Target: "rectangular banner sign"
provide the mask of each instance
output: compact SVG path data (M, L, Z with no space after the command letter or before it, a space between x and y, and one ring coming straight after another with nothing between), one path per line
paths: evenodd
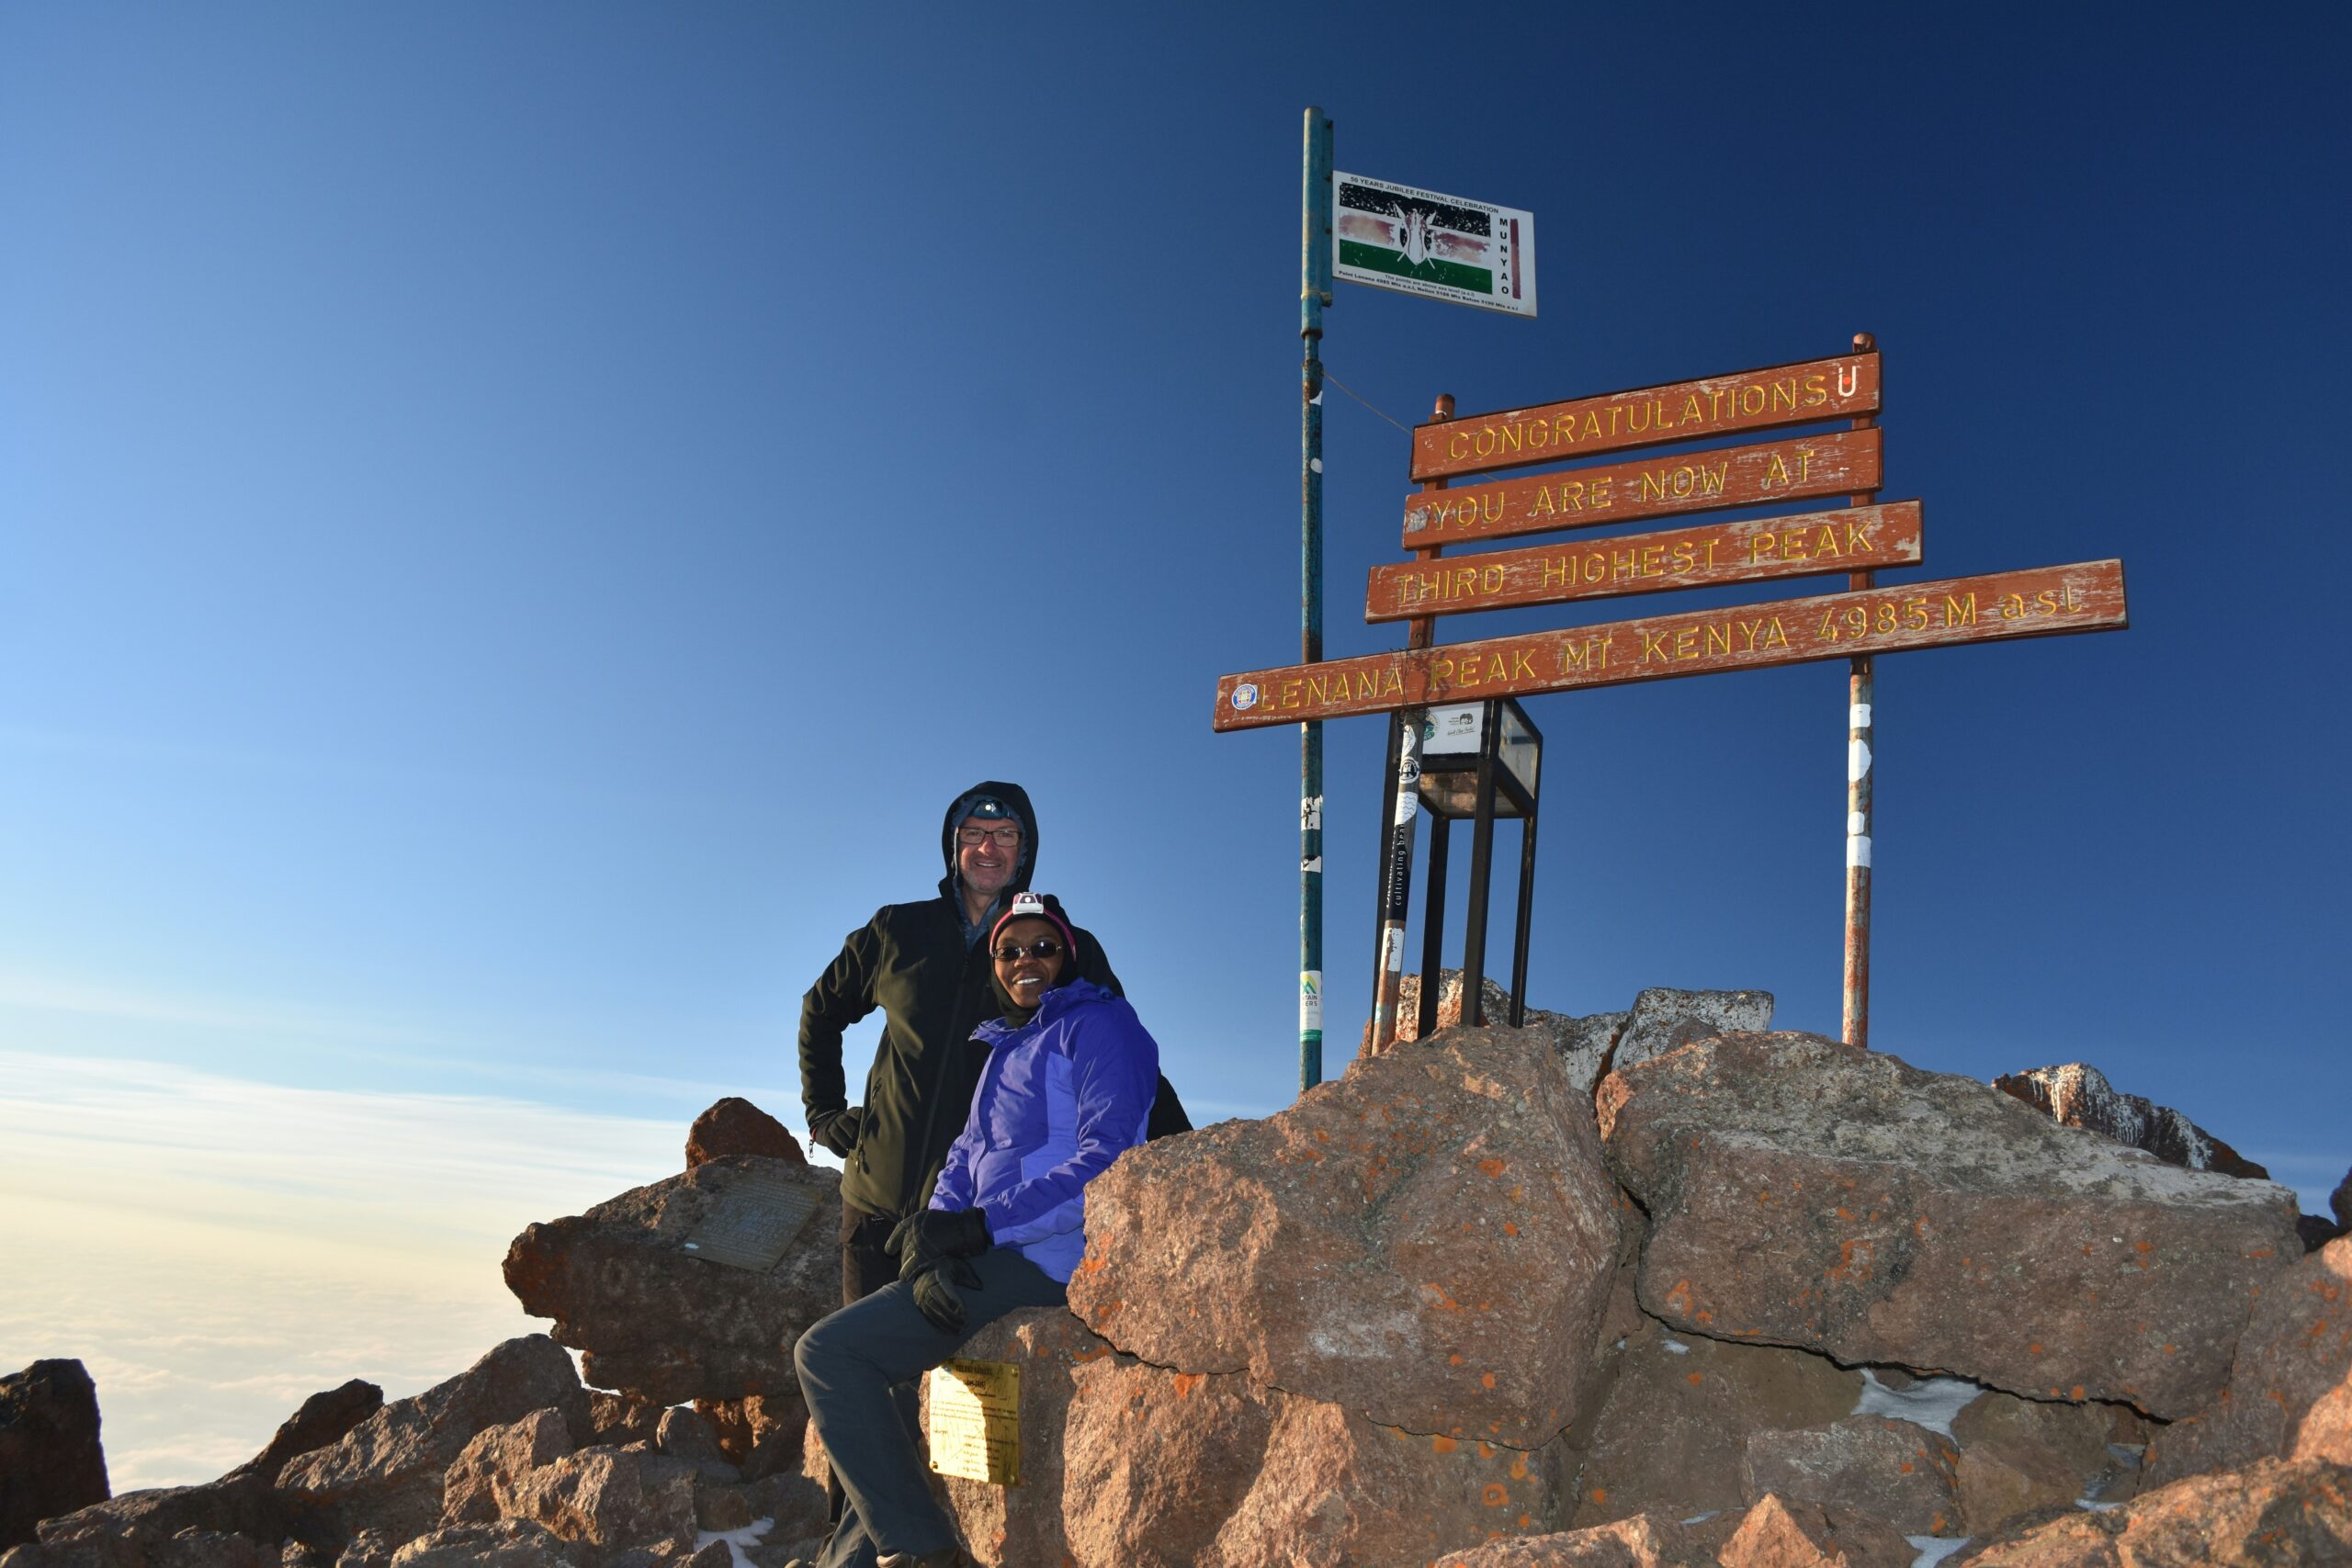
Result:
M1880 408L1880 355L1874 351L1417 425L1410 476L1417 482L1468 472L1480 472L1571 460L1578 457L1830 419L1876 414Z
M1577 468L1489 484L1414 493L1406 499L1403 540L1406 548L1421 549L1464 540L1509 536L1626 522L1655 516L1873 491L1882 482L1883 433L1873 428Z
M1379 622L1753 581L1916 565L1921 560L1922 503L1909 502L1679 528L1666 531L1425 561L1376 566L1369 573L1365 619Z
M1536 316L1534 229L1532 213L1358 175L1334 173L1333 278L1531 317Z
M1218 683L1212 728L1222 731L1459 702L1983 641L2123 628L2128 623L2121 561L2110 559L1669 615L1227 675Z

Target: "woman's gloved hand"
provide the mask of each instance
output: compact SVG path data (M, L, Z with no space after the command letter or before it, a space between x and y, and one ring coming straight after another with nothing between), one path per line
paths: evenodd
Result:
M987 1250L991 1239L984 1213L977 1208L957 1211L924 1210L902 1219L884 1244L885 1254L900 1258L900 1280L910 1280L945 1260L975 1257Z
M958 1287L977 1288L981 1283L978 1272L962 1258L948 1258L913 1276L912 1299L926 1320L946 1334L962 1334L966 1325L967 1313Z

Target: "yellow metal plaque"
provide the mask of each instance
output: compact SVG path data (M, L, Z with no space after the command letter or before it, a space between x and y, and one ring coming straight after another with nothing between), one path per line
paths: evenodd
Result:
M1019 1369L1018 1365L953 1358L932 1371L928 1387L930 1466L936 1473L1007 1486L1019 1485Z

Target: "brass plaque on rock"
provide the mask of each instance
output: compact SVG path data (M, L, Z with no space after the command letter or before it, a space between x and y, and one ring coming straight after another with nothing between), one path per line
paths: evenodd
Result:
M1020 1485L1019 1398L1020 1369L1017 1365L952 1358L932 1371L928 1389L930 1467L939 1474L1009 1486Z
M766 1271L781 1260L821 1200L825 1190L763 1175L752 1175L734 1183L683 1244L684 1250L697 1257L737 1267Z

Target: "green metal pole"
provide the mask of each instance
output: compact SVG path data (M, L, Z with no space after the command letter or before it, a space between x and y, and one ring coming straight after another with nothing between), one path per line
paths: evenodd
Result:
M1305 110L1303 146L1301 333L1304 347L1302 368L1302 662L1313 664L1323 660L1322 595L1323 380L1319 352L1324 308L1330 302L1333 190L1332 173L1333 122L1317 107ZM1301 725L1301 799L1299 1042L1301 1092L1322 1080L1322 882L1323 739L1320 722Z

